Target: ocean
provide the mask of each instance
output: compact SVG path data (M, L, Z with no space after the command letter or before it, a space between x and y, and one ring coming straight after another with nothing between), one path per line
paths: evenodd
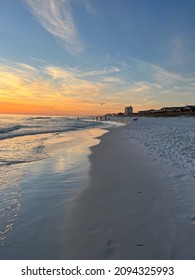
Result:
M0 135L1 147L0 162L0 166L30 162L41 159L47 156L43 152L44 145L44 141L52 136L57 135L60 133L66 133L72 131L77 131L89 128L99 127L102 126L102 122L89 121L81 119L66 117L49 117L31 116L23 117L25 116L8 115L0 116Z
M1 115L0 118L0 258L28 258L28 254L32 256L27 248L33 232L38 232L43 230L39 222L46 226L48 238L44 237L45 240L49 238L49 232L53 235L54 231L48 229L50 224L52 229L59 226L55 224L57 216L61 215L66 207L71 206L69 202L75 198L77 193L87 186L87 173L89 168L88 157L90 152L89 147L98 144L99 140L95 138L106 132L101 128L105 128L108 124L85 119L73 118L69 117ZM47 173L50 169L50 174L55 173L55 179L51 176L44 177L44 169ZM20 253L15 256L16 246L19 246ZM56 196L56 202L53 206L53 200ZM41 237L35 234L35 238L41 239ZM47 243L44 248L49 248ZM33 257L41 257L39 254ZM52 226L52 216L54 224ZM50 180L54 180L53 184Z

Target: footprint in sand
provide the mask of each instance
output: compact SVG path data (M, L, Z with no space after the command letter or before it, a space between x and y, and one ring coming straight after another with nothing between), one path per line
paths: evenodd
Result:
M112 255L114 252L115 242L113 240L109 240L106 242L106 246L105 253L106 257L108 257L112 256Z
M195 217L194 215L191 219L191 223L195 225Z

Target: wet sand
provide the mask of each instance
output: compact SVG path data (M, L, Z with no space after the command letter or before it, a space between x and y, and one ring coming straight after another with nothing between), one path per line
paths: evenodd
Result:
M192 242L182 233L175 223L168 209L165 205L161 195L170 183L167 178L166 172L146 155L140 146L132 143L124 133L124 128L116 128L110 130L110 132L102 136L100 144L92 148L92 153L90 156L91 165L90 174L90 183L88 188L79 196L68 225L66 227L66 231L63 242L65 246L66 250L61 252L62 258L69 259L180 259L189 259L194 257Z
M65 249L60 237L66 236L65 227L71 214L71 210L76 203L75 198L88 186L89 182L88 174L90 166L88 156L90 153L89 146L96 145L100 142L95 138L105 133L100 129L89 129L80 131L72 132L56 135L45 143L45 147L44 151L48 156L48 158L27 164L22 164L18 167L23 175L20 184L20 190L18 202L19 208L18 216L12 225L4 238L0 247L0 259L25 259L58 259L62 258L60 251Z

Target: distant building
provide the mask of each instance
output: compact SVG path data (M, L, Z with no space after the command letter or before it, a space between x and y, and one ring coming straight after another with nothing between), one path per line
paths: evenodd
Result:
M159 110L162 112L180 112L181 111L181 107L164 107Z
M138 112L139 115L144 115L142 116L155 113L159 113L160 111L161 110L151 109L149 110L143 110Z
M159 110L153 109L141 111L138 112L138 114L143 116L145 115L149 115L159 113L159 114L161 113L165 114L180 113L187 113L191 112L189 113L195 112L195 106L193 105L185 105L187 106L173 107L164 107Z
M195 110L195 106L193 105L185 105L187 106L175 107L164 107L159 110L162 112L194 112Z
M195 110L195 105L187 105L185 106L183 111L187 111L194 112Z
M125 110L124 115L126 116L130 116L133 112L133 107L131 106L127 107L125 107Z
M118 114L117 112L117 117L124 117L124 113L120 112Z

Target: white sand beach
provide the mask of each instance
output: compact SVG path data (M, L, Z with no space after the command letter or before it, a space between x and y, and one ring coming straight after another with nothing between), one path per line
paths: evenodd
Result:
M65 245L66 251L62 253L63 257L70 259L183 259L194 258L194 244L175 223L174 218L163 200L163 193L166 189L171 187L166 171L158 164L151 160L140 145L134 143L127 138L123 128L110 129L110 132L101 137L102 141L99 145L92 148L90 179L90 185L79 197L70 222L66 231Z
M104 130L98 129L84 130L80 132L72 132L67 136L56 135L53 141L46 144L45 153L50 155L50 157L23 166L23 176L19 202L21 210L15 223L5 239L5 244L0 247L0 259L87 259L91 260L122 259L195 259L195 218L193 165L188 155L188 160L179 161L180 170L171 160L163 155L171 155L170 159L180 157L174 149L179 146L184 151L186 146L194 142L191 137L187 143L178 144L179 138L173 136L171 144L162 137L162 147L159 137L161 131L165 132L165 126L170 135L172 128L168 126L173 120L149 120L141 119L136 122L125 120L128 125L121 127L116 127ZM181 125L181 120L174 120L175 135L180 134L179 126L176 130L176 122ZM190 136L194 137L193 132L189 125ZM159 152L164 156L155 157ZM152 152L148 148L152 142ZM191 119L183 121L189 123ZM150 143L145 140L151 138ZM152 137L149 132L153 131Z

